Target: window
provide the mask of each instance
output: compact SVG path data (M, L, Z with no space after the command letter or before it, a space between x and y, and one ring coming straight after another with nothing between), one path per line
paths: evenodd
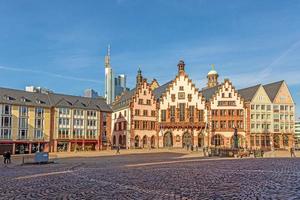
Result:
M134 125L135 129L139 129L140 128L139 125L139 121L135 120L134 123Z
M192 100L192 94L188 94L188 101L191 102Z
M147 110L143 110L143 116L148 116L148 111Z
M180 103L179 106L179 115L180 121L184 121L185 119L185 103Z
M175 106L170 106L170 118L171 122L175 122Z
M143 103L143 99L139 99L138 102L139 105L142 105Z
M256 105L256 110L260 110L260 105Z
M148 124L147 121L143 121L143 130L147 130L148 129L147 124Z
M225 93L222 93L222 98L225 98Z
M261 110L265 110L265 105L261 105Z
M34 138L37 139L43 139L43 131L41 130L35 130Z
M0 139L11 139L11 129L5 128L1 128L0 131Z
M204 120L204 111L203 110L199 110L198 113L199 122L203 122Z
M222 129L226 129L226 121L220 121L220 128Z
M165 122L166 120L166 110L161 110L161 121Z
M27 117L28 115L28 108L24 106L20 106L19 109L20 114L19 112L20 117Z
M267 111L270 111L271 109L271 105L267 105Z
M175 102L175 98L176 98L175 94L171 94L171 98L172 102Z
M27 129L21 129L19 130L18 139L21 140L26 140L27 138Z
M228 123L228 128L234 128L234 120L229 120Z
M36 108L35 111L35 117L38 118L43 118L44 109L42 108Z
M128 116L127 115L126 109L124 112L124 117Z
M255 106L253 105L251 105L251 110L254 110L255 108Z
M232 98L232 93L227 94L229 95L229 98Z
M135 115L138 116L140 115L140 110L139 109L135 109Z
M151 121L151 130L155 130L155 122L153 121Z
M147 100L147 105L151 105L151 100Z
M156 113L156 111L154 110L151 111L151 116L154 117L155 117Z
M194 113L195 107L193 106L189 106L189 120L190 122L194 122Z
M180 91L184 91L184 86L180 86L179 89Z
M212 116L218 116L218 110L212 110Z
M145 91L144 89L143 94L146 95L147 93L146 89Z

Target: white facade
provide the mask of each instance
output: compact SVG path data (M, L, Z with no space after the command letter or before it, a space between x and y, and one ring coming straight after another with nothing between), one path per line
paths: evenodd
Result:
M108 51L106 56L105 57L105 96L107 104L111 104L114 101L115 97L115 92L114 90L115 86L114 76L110 63L110 46L108 46Z

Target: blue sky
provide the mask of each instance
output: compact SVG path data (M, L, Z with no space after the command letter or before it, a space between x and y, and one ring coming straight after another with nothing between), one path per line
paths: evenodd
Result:
M186 64L186 70L199 88L204 87L206 74L210 68L210 64L214 63L221 79L230 78L237 88L245 87L259 83L267 83L284 79L288 84L296 103L300 104L300 1L244 0L206 0L191 1L161 0L144 1L138 0L68 0L53 0L49 1L31 0L0 0L0 86L22 89L27 85L35 85L50 88L55 92L82 95L84 88L93 88L103 94L104 82L104 60L107 44L111 44L112 49L111 54L112 65L116 73L125 73L128 77L128 83L130 87L134 86L136 70L140 64L144 75L149 79L156 78L161 84L173 78L177 71L177 64L179 59L184 59ZM300 113L299 106L296 110Z

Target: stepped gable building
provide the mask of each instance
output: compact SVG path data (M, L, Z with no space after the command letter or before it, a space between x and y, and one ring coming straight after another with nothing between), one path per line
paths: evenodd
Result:
M208 142L207 146L220 147L233 147L233 141L234 129L237 129L239 144L240 147L246 147L245 114L245 107L244 100L237 91L229 79L225 79L223 83L218 85L209 87L202 90L201 92L205 98L207 103L206 104L208 125L207 128ZM210 81L210 79L207 80Z
M90 149L92 150L99 149L109 141L111 132L110 127L106 125L111 123L110 116L112 111L103 98L88 98L51 93L28 92L26 91L3 88L0 88L0 113L1 117L0 128L0 153L10 150L14 154L33 153L39 150L54 152L59 151L69 151L77 149Z
M159 112L159 128L158 132L159 138L159 147L186 147L197 146L203 143L203 133L205 126L205 101L201 94L189 78L185 71L185 63L181 60L178 64L178 73L174 80L154 90L154 94L159 100L158 106Z
M151 85L143 78L141 70L139 68L136 80L136 87L130 91L123 93L119 99L113 105L113 111L114 111L112 123L113 131L113 146L119 145L125 148L153 148L157 147L157 141L156 137L157 133L157 119L156 100L152 92Z

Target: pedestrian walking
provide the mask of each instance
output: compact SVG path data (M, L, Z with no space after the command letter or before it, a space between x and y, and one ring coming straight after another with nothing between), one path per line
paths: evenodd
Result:
M120 144L118 144L116 154L120 154Z
M6 156L7 158L7 164L11 164L11 155L10 151L8 151Z
M7 154L6 150L3 154L4 164L8 163L7 162Z
M291 157L296 157L294 148L292 146L290 149Z

